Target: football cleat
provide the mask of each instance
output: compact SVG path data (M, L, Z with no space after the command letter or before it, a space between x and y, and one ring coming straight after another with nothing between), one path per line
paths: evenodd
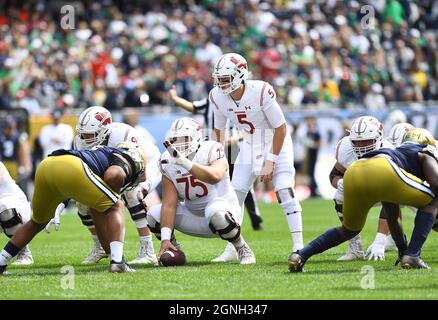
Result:
M7 275L11 275L10 274L7 270L6 271L7 265L2 265L4 266L0 266L0 276L3 275L3 276Z
M140 241L140 251L138 256L133 260L127 263L132 264L154 264L154 265L158 264L158 262L154 249L152 242L153 241Z
M254 264L256 263L256 259L254 254L250 247L246 243L241 247L237 250L237 252L238 258L240 262L240 264Z
M402 257L400 262L403 269L426 269L430 270L431 268L419 257L415 257L406 255L402 256Z
M304 259L300 256L298 252L292 252L288 259L288 267L290 272L304 272L304 263L305 263Z
M235 248L232 243L229 242L225 248L225 249L219 256L212 260L210 261L213 262L227 262L238 261L239 259L237 252Z
M109 272L114 273L127 273L136 272L136 270L131 267L123 260L119 263L115 262L116 261L111 260L109 270Z
M30 251L28 246L25 246L18 254L15 261L11 264L16 265L30 265L34 263L31 251Z
M359 237L355 236L353 239L349 240L349 247L344 255L337 259L337 261L345 261L364 260L365 258L365 254Z
M94 264L98 263L101 259L106 258L108 257L108 253L107 255L106 253L99 242L95 242L91 251L89 255L83 260L82 264Z

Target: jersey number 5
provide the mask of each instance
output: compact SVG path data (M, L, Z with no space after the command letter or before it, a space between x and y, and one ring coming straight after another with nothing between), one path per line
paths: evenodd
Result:
M202 194L197 194L196 192L196 197L200 198L205 196L208 194L208 190L207 186L203 183L199 181L196 180L195 177L191 176L189 177L180 178L176 179L177 184L178 183L185 183L185 197L187 200L191 200L190 197L190 193L189 189L190 187L194 188L198 187L202 188L203 192Z
M236 114L238 122L241 124L245 124L249 126L249 130L244 130L251 134L253 134L255 130L254 124L250 122L245 120L247 116L245 113L239 113L237 114Z

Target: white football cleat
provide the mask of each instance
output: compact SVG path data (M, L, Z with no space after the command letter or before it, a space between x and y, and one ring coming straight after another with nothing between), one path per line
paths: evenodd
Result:
M398 249L391 235L389 234L386 239L384 245L385 251L398 251Z
M229 242L225 248L225 249L219 256L212 260L210 261L213 262L227 262L238 261L239 259L237 252L233 244Z
M28 246L25 246L18 254L15 261L11 264L16 265L30 265L34 263L31 251L30 251Z
M347 251L344 255L337 259L337 261L345 261L364 260L365 258L365 254L360 240L360 236L359 235L349 240L349 247Z
M256 259L254 254L250 247L245 243L244 245L237 250L238 258L239 258L240 264L254 264L256 263Z
M82 264L94 264L98 263L101 259L105 258L109 257L108 256L101 245L100 242L95 242L92 249L90 253L82 262Z
M133 260L127 263L130 264L158 264L158 262L154 249L152 241L148 241L140 241L140 251L138 256Z

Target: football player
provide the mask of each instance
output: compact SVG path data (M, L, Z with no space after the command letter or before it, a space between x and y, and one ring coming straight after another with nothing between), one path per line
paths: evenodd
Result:
M378 228L375 238L373 242L368 248L366 254L369 260L385 260L385 251L398 250L389 232L388 225L386 221L387 218L385 210L381 210L379 219ZM414 129L414 126L408 123L404 122L393 125L386 139L393 147L397 147L403 143L403 139L406 133Z
M17 230L11 239L0 253L0 274L5 273L7 262L15 256L40 232L53 216L59 203L71 198L89 207L95 223L97 233L106 253L111 255L109 272L134 272L125 261L123 257L124 223L123 205L120 200L120 193L127 189L137 186L139 182L145 180L145 158L140 148L133 144L129 145L125 143L117 148L112 148L104 146L90 150L81 151L60 149L55 151L42 161L37 169L35 179L35 189L32 201L33 217Z
M438 205L438 200L435 196L438 192L438 152L435 146L430 145L410 143L405 143L394 149L384 148L366 153L363 158L353 163L346 171L344 177L344 187L343 226L336 228L332 228L314 240L301 250L291 256L289 260L289 271L294 272L302 272L304 264L311 256L325 251L357 235L364 226L369 209L376 203L381 202L387 216L388 225L399 252L399 260L403 269L420 268L429 269L428 265L420 258L421 249L427 237L435 222ZM400 204L418 208L414 229L408 246L400 220Z
M343 176L348 167L361 156L370 151L385 147L391 147L391 144L383 139L383 126L377 118L370 116L363 116L354 120L348 136L344 137L338 142L335 155L337 161L334 166L330 174L330 180L332 184L337 190L334 198L336 211L340 220L342 221L342 207L344 195L343 190ZM336 260L340 261L348 261L360 259L364 259L365 255L360 238L360 233L349 241L349 245L346 254Z
M152 207L148 213L149 227L161 241L160 256L168 249L179 249L173 234L174 229L186 234L198 237L219 237L229 242L235 249L241 264L252 264L257 263L254 254L241 235L240 225L243 217L243 213L239 205L236 194L231 185L228 173L228 163L225 156L224 148L220 143L213 141L203 141L202 128L200 124L191 118L179 118L172 124L164 143L167 149L162 155L160 163L163 175L162 179L163 187L163 203Z
M30 218L31 208L26 196L24 193L15 182L10 175L3 162L0 162L0 231L3 231L5 235L11 238L20 226L27 222ZM28 265L33 264L33 258L28 246L26 245L18 254L14 264L19 265Z
M214 87L209 94L210 102L214 108L214 120L216 140L220 142L224 141L224 131L228 119L239 129L243 131L243 141L235 163L232 184L242 207L246 195L258 176L266 183L272 181L276 192L278 201L286 217L293 243L293 252L303 247L302 232L302 210L294 191L295 177L292 142L284 115L276 99L276 94L271 85L264 81L248 80L249 74L247 62L243 57L235 53L227 53L219 58L213 68ZM235 259L236 255L234 248L229 244L222 255L225 261Z
M140 183L138 187L128 190L122 194L122 199L130 214L132 219L136 226L140 239L140 248L139 255L128 263L135 264L142 264L151 263L156 264L157 260L153 245L150 231L147 224L146 215L146 206L144 200L147 194L153 191L159 183L161 178L158 162L160 155L159 149L153 144L147 141L140 140L134 128L124 123L112 122L111 114L105 107L93 106L82 112L78 120L76 128L77 132L74 143L75 149L82 150L86 150L98 145L103 145L114 147L124 141L127 141L139 144L146 156L148 160L146 168L147 178L145 182ZM102 247L97 236L94 224L89 211L88 207L78 203L78 214L82 221L83 225L89 229L93 239L94 245L89 255L84 259L83 264L89 264L96 263L103 258L107 256ZM54 219L51 223L55 223Z

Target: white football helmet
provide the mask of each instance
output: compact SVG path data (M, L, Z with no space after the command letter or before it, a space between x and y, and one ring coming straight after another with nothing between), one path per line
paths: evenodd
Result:
M228 94L234 91L239 88L242 83L247 80L249 75L247 62L244 57L238 54L234 53L228 53L221 56L215 64L213 71L212 76L214 80L214 86L216 86L220 89L223 94Z
M75 139L75 148L80 150L85 149L89 149L95 146L102 144L111 132L112 124L112 117L110 112L106 108L98 106L92 106L83 111L79 117L76 127L77 133Z
M381 147L383 136L383 126L377 118L370 116L363 116L354 120L350 130L349 138L353 146L353 149L357 156L360 157L366 153L370 151L378 149ZM369 143L365 143L365 141Z
M191 118L185 117L177 119L173 122L166 136L166 140L170 142L175 149L179 151L182 155L186 157L193 153L197 151L203 139L203 133L202 126L198 122Z
M408 132L414 129L414 126L408 123L404 122L403 123L399 123L393 126L390 131L388 136L387 139L392 145L396 147L402 144L404 135Z

